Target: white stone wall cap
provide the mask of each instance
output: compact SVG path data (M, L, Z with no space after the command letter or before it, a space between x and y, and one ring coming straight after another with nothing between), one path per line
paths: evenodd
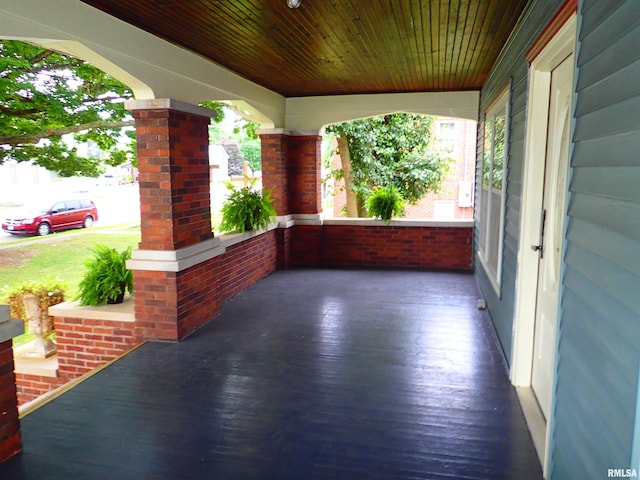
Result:
M256 231L252 231L240 233L227 233L222 235L218 237L225 249L233 245L235 245L244 241L275 229L279 228L279 224L275 222L269 225L266 229L261 229Z
M422 219L394 219L388 224L383 221L370 218L328 218L323 220L324 225L329 225L376 226L384 226L421 227L453 227L466 228L474 226L474 220L444 220Z
M135 323L134 302L133 297L126 294L123 303L119 304L106 304L95 306L81 306L78 301L69 302L65 302L49 307L48 312L50 316L72 318L77 318L93 320L117 321Z
M295 226L295 220L292 215L284 215L282 216L278 216L276 219L278 228L289 228L293 226Z
M132 260L142 260L166 262L176 262L211 250L217 248L221 245L221 240L217 236L208 240L177 250L157 250L137 249L132 252Z
M10 309L8 305L0 305L0 324L8 321L11 320L10 311Z
M57 356L55 355L44 358L40 358L25 356L26 353L30 347L29 343L27 343L14 348L14 372L20 374L35 375L52 378L56 378L57 376L59 366Z
M132 252L132 258L125 263L130 270L177 272L182 271L225 253L227 248L263 233L279 228L279 223L273 222L266 229L249 232L224 234L201 243L178 250L147 250L137 249Z
M283 135L285 132L283 128L262 128L260 129L256 129L256 134L261 135Z
M210 109L178 100L169 98L157 98L155 99L145 99L129 100L125 101L125 108L132 111L137 110L169 109L211 118L215 118L218 114L216 112Z
M24 333L24 322L21 320L11 320L0 323L0 343L7 341Z
M320 136L321 134L319 130L294 130L289 132L289 136Z

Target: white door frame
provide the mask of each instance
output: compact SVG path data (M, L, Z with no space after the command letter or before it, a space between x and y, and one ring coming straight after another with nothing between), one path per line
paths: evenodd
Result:
M530 247L539 243L540 227L540 215L543 195L551 70L575 50L577 21L574 13L531 63L529 73L529 87L528 91L523 184L521 211L520 234L516 283L510 378L513 385L520 387L530 387L531 383L538 270L538 253ZM544 444L543 469L546 477L552 416L545 426L546 431Z

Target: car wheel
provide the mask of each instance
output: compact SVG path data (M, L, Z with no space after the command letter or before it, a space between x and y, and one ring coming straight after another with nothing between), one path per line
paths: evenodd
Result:
M94 222L93 217L89 216L88 215L85 219L83 224L83 228L88 228L92 227Z
M45 236L49 234L51 230L50 226L48 223L44 222L40 224L39 223L37 230L38 235L41 236Z

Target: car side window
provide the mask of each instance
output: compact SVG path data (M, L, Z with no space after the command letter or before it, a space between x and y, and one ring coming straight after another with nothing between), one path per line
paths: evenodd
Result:
M80 208L80 202L77 200L72 200L70 201L66 201L65 203L67 211L68 210L76 210Z
M52 207L51 212L52 213L60 213L65 211L66 209L64 202L58 202Z

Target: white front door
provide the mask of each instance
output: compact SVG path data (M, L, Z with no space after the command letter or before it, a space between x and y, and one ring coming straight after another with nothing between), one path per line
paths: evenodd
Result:
M535 325L534 330L534 353L531 384L546 419L550 418L556 345L556 338L560 272L563 240L569 152L573 77L573 54L554 67L551 72L551 86L549 100L548 125L546 149L544 189L541 213L541 231L539 244L532 246L539 254Z

